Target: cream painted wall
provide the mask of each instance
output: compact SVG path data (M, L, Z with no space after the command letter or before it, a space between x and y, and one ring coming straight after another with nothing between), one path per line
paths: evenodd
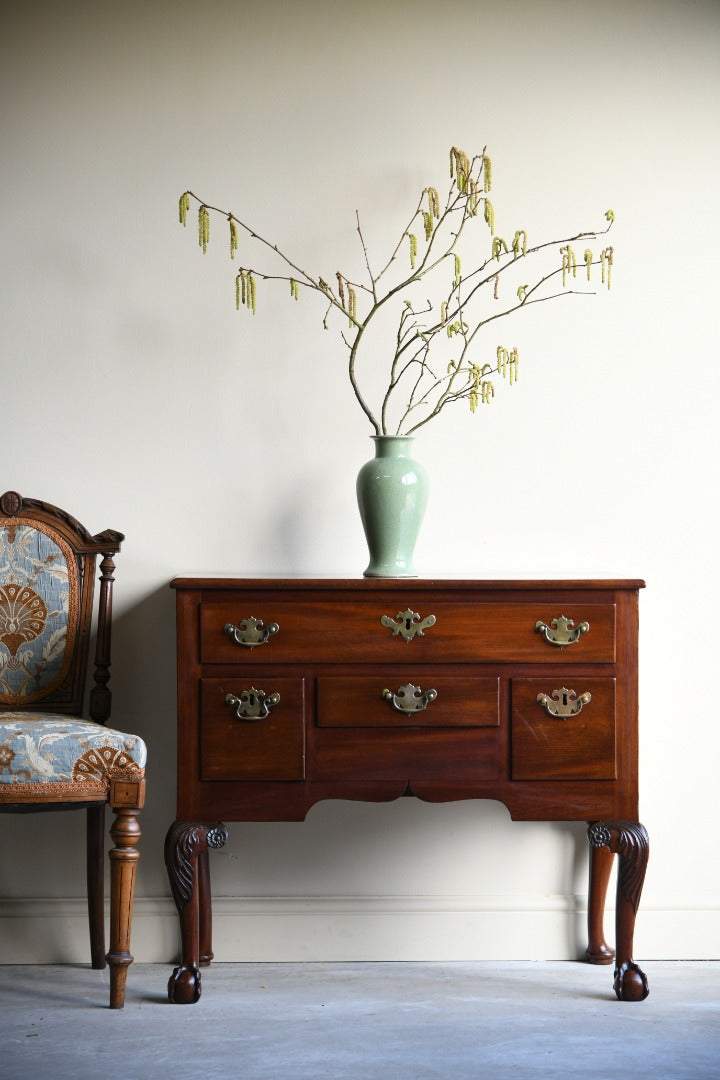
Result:
M0 206L3 490L10 488L71 508L91 530L115 527L127 533L117 575L113 719L147 738L150 761L134 938L136 959L170 961L178 935L162 865L162 839L174 812L175 725L173 576L182 572L358 575L365 555L354 499L354 475L370 453L367 428L346 384L343 353L311 303L272 305L265 289L256 319L234 311L224 237L204 260L177 222L177 197L186 186L235 209L325 277L357 257L353 212L359 207L371 238L396 235L422 186L445 184L449 145L492 151L498 220L548 237L598 220L609 205L616 210L614 287L609 295L542 306L512 331L523 360L522 381L475 417L456 412L418 442L434 484L417 560L422 574L491 577L643 576L649 584L641 599L641 815L651 832L652 854L635 949L644 958L718 956L720 865L715 857L719 736L715 713L717 584L717 211L720 8L713 2L383 1L95 3L2 4L2 172ZM581 946L586 860L582 828L512 822L497 803L430 806L406 800L390 805L322 804L302 824L233 825L229 844L213 858L217 955L225 959L573 957ZM81 820L4 816L0 860L0 953L4 961L84 960Z

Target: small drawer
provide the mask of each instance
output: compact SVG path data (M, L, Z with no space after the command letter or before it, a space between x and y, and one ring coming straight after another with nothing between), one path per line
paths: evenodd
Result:
M208 678L201 680L201 718L200 722L201 780L303 780L305 775L305 680L301 678L268 678L264 675L253 683L244 677ZM236 715L237 706L225 702L228 694L238 698L249 691L254 692L249 712L259 709L256 691L279 695L279 699L264 716L240 718Z
M616 737L615 682L613 678L584 678L564 671L541 677L511 680L512 752L512 780L612 780L616 778ZM573 715L549 715L537 696L546 695L550 700L550 707L563 712L577 707L578 699L587 692L591 698Z
M337 728L379 728L428 727L443 728L466 727L497 727L499 723L499 679L495 677L456 677L434 671L407 667L368 675L325 676L318 679L318 726ZM428 693L433 697L419 711L404 711L424 702L422 695Z
M287 601L283 596L245 594L205 600L200 609L201 659L203 663L258 663L319 662L430 663L499 661L557 663L615 662L615 605L611 603L568 603L566 599L537 602L433 602L431 597L413 598L411 586L406 591L381 595L372 600L331 597L324 601L315 593L302 600ZM587 624L587 632L578 632L576 641L563 645L554 642L564 640L553 622L565 627L564 617L578 628ZM547 634L537 629L539 623L549 628Z

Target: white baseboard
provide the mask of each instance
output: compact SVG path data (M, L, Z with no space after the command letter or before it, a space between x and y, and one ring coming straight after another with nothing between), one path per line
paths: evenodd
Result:
M218 897L213 900L213 948L217 960L226 962L575 960L585 948L585 897L543 896L526 898L486 896L417 897L400 896L252 898ZM0 899L0 964L88 963L86 908L83 899ZM635 955L642 959L718 959L720 950L720 907L709 904L641 905L635 936ZM173 963L179 954L178 916L170 898L136 898L131 949L137 962ZM614 913L609 906L606 915L607 941L612 942Z

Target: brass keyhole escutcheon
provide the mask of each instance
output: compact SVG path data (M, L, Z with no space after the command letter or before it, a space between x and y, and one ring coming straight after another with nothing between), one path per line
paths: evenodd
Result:
M424 631L436 624L436 616L431 614L423 618L416 612L409 608L397 613L394 619L386 614L380 617L380 625L391 629L393 636L401 636L406 642L410 642L416 636L424 636Z
M413 684L406 684L394 692L387 688L382 691L382 696L395 710L405 714L412 714L426 709L438 696L435 688L423 692L420 687Z
M539 692L536 701L544 708L548 715L558 718L564 719L578 715L584 705L589 704L593 696L587 691L578 696L574 690L566 687L562 687L552 691L551 695Z
M266 626L263 620L250 616L240 621L238 625L226 623L222 631L238 645L251 648L266 644L279 630L279 624L272 622Z
M535 630L543 635L548 643L562 648L569 645L575 644L579 641L581 636L589 631L590 625L586 620L575 626L574 621L561 614L556 618L552 619L549 625L540 620L535 623Z
M228 692L225 698L225 704L233 709L235 717L240 720L255 720L262 719L268 716L271 709L275 707L280 701L280 693L274 692L266 695L264 691L252 687L246 690L242 690L238 696Z

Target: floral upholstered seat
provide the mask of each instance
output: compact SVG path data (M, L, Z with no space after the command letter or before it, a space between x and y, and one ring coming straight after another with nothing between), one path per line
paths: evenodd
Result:
M129 955L129 942L137 851L134 845L140 834L136 819L144 800L146 748L141 737L107 726L111 701L109 685L113 558L121 548L122 534L110 530L94 536L68 513L48 503L27 499L9 490L0 499L0 812L75 808L87 810L88 890L92 965L105 967L103 867L105 838L104 807L108 801L117 817L110 833L116 845L111 852L111 943L107 957L111 970L110 1006L123 1007ZM97 619L94 685L89 697L89 719L83 711L96 567L100 559L100 590Z
M145 743L136 735L129 735L95 723L53 713L34 713L11 712L0 715L0 793L5 801L20 801L26 796L43 793L72 798L80 793L106 795L109 778L118 779L138 778L142 775L147 757Z

